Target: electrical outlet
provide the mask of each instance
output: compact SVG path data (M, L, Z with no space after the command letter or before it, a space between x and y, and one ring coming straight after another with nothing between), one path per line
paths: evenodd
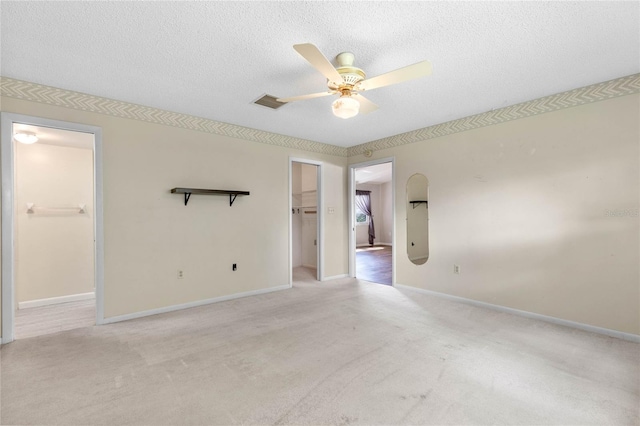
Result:
M184 275L183 270L178 270L177 273L177 278L179 279L183 279L184 277Z
M328 213L330 214L334 214L335 212L335 208L333 207L329 207L328 209Z
M460 266L456 264L454 264L453 270L454 274L460 274Z
M232 270L235 271L237 270L237 265L235 262L232 266Z

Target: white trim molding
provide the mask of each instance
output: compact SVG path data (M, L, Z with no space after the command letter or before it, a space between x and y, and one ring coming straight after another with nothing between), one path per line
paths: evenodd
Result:
M350 276L347 274L338 274L340 275L336 275L323 278L322 282L323 281L328 281L338 279L347 278Z
M288 285L274 287L244 292L202 300L195 301L191 302L138 312L106 318L104 319L103 324L108 324L160 314L196 307L250 296L254 296L279 291L286 290L292 288Z
M355 204L356 185L355 178L355 172L356 168L362 168L378 164L391 163L392 169L391 188L392 194L391 198L392 206L392 233L391 237L392 241L390 245L396 247L396 207L395 203L396 197L396 174L395 157L386 157L365 162L350 164L347 166L348 174L348 215L348 257L349 261L348 272L349 277L356 277L356 250L357 246L356 241ZM391 286L395 286L396 278L396 261L397 249L392 250L392 279Z
M410 286L397 284L396 287L401 290L408 290L449 300L455 302L462 303L474 306L533 319L595 333L617 338L637 343L640 343L640 335L609 329L549 316L488 303L462 297L447 294Z
M14 271L15 267L14 226L15 215L14 206L14 175L15 169L12 131L14 123L19 123L93 134L94 138L93 153L94 215L93 221L94 231L94 276L96 307L96 325L102 324L104 305L103 295L104 273L104 239L103 220L102 151L102 129L95 126L49 119L5 112L1 112L0 116L1 140L0 148L2 167L2 215L1 220L2 236L1 240L2 252L2 281L1 285L2 297L2 337L4 344L14 341L15 293Z
M18 309L26 309L36 307L58 304L79 301L95 299L95 292L90 292L86 293L76 294L71 295L63 296L41 299L37 299L18 303Z
M640 73L544 97L518 104L423 128L354 146L348 149L348 157L365 153L404 145L483 127L582 105L637 93L640 93Z
M316 231L317 239L316 260L317 266L309 265L301 265L309 268L316 269L316 280L323 281L324 271L324 218L324 162L295 157L289 157L288 168L288 193L289 207L287 213L289 226L288 230L289 246L289 283L292 288L293 284L293 221L291 212L293 208L293 184L292 167L294 162L315 166L317 166L316 187L317 207L316 205L317 217L317 227Z
M393 246L392 245L391 243L381 242L374 242L373 246ZM368 244L358 244L357 243L356 248L371 247L372 247L372 245ZM357 224L356 226L358 226Z

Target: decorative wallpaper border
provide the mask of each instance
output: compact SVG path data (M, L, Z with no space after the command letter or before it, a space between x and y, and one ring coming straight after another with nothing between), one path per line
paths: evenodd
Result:
M215 134L283 147L342 157L348 157L417 142L536 115L631 94L640 93L640 73L596 84L463 118L396 135L347 148L263 131L193 116L110 99L0 76L0 94L4 96L130 119L143 121Z
M149 107L38 84L5 77L0 77L0 94L3 96L98 113L113 116L182 128L272 145L342 157L347 157L347 148L297 138L244 127L189 115Z
M348 148L348 157L364 153L413 143L496 124L590 103L632 94L640 93L640 73L572 90L522 103L416 130L373 141Z

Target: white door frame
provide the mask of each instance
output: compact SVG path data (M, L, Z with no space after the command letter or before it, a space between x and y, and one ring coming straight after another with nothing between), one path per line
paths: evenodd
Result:
M2 237L1 241L2 253L1 263L2 267L2 343L8 343L14 340L15 304L15 293L14 270L15 266L14 227L15 216L14 195L15 189L14 185L15 169L14 159L13 128L14 123L59 129L94 134L93 156L94 192L94 274L96 309L96 325L104 324L104 244L103 221L102 134L101 128L87 125L3 112L0 116L1 140L0 148L2 172L2 216L1 221Z
M355 169L386 163L391 163L392 167L392 179L391 183L392 187L392 234L391 238L392 242L392 281L391 285L395 287L396 281L396 255L397 251L396 242L396 221L395 184L396 178L395 161L395 157L388 157L349 165L348 191L349 219L349 276L353 278L356 277L356 234L355 211L355 192L356 188L355 175Z
M324 256L323 252L324 244L324 219L323 208L324 204L323 187L323 163L318 161L293 157L289 157L289 178L288 193L289 207L288 211L289 223L289 284L291 288L293 282L292 265L293 248L292 245L293 241L292 220L292 164L294 162L318 166L317 169L317 258L317 274L316 279L323 282L324 276Z

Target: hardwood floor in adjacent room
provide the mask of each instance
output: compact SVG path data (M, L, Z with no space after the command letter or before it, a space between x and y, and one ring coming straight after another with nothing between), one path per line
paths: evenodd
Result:
M359 279L387 285L392 285L392 246L375 245L368 247L360 247L356 249L356 277Z

